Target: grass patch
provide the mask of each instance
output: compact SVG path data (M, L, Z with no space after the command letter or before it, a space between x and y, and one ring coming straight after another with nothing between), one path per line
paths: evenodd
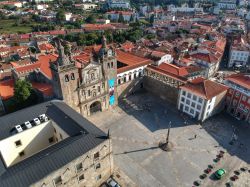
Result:
M16 21L17 20L11 19L7 19L9 20L0 20L0 34L4 34L17 33L27 33L32 32L32 26L37 25L38 25L38 24L34 22L26 23L27 24L20 23L19 25L15 25Z

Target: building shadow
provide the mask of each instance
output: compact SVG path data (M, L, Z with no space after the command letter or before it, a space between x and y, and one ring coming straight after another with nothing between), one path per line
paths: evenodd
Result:
M250 162L250 125L247 123L239 121L233 117L226 113L222 112L215 115L201 124L201 123L194 119L178 111L177 106L159 98L144 90L145 91L135 92L134 94L127 97L119 100L119 107L130 116L132 116L142 124L149 130L153 133L159 130L167 129L171 123L171 129L187 126L196 125L200 125L200 128L205 130L216 142L217 145L214 145L214 148L225 150L232 156L236 156L249 164ZM233 145L230 144L233 134L236 134L237 138Z
M119 155L132 153L144 151L157 149L160 147L156 146L153 146L155 147L152 147L141 149L129 151L125 151L121 153L117 153L113 155Z

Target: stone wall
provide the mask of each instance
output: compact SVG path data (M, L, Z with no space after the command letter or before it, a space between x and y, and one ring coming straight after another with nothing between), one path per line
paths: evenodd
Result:
M127 82L119 85L117 86L118 98L126 97L130 95L134 92L138 91L143 88L143 77L138 77L140 78L137 78L133 80Z
M172 103L173 104L177 105L178 95L178 88L172 87L160 81L147 76L145 76L143 81L144 87L148 92L150 92L155 95L161 98L162 99Z
M113 173L113 160L111 140L109 139L93 149L81 156L54 172L48 175L36 183L31 186L36 187L40 187L44 185L47 187L54 187L54 179L61 176L62 181L60 186L72 187L76 186L89 187L98 187L110 177ZM83 169L77 172L76 167L78 163L82 163ZM99 158L94 160L94 155L99 151ZM78 178L84 174L84 179L80 180ZM100 164L100 168L96 169L96 165ZM96 178L101 174L101 179Z

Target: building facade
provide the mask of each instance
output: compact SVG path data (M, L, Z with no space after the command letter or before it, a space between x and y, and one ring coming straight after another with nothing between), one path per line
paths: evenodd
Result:
M201 78L197 78L180 87L178 102L178 109L183 112L198 120L203 121L224 109L224 102L225 96L227 92L227 87L223 85Z
M242 74L237 74L226 77L225 84L230 88L227 94L226 103L226 109L228 113L240 120L246 121L250 123L250 75Z
M79 186L94 187L100 186L104 182L113 174L113 162L111 141L107 135L63 102L58 100L52 100L52 101L39 104L2 117L0 118L1 122L0 149L1 155L0 166L0 183L2 187L10 187L15 186L24 187L28 186L39 187Z
M103 43L101 48L96 56L92 56L89 63L83 64L77 67L75 63L72 58L64 54L64 49L58 41L59 56L56 62L52 64L51 68L53 76L53 83L54 93L57 98L62 99L70 106L78 112L85 116L91 115L93 113L99 111L103 111L117 104L117 94L116 87L117 67L116 54L114 48L107 46L105 37L103 39Z

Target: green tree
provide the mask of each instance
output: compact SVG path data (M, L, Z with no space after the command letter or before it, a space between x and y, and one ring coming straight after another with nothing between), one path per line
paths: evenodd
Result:
M61 23L65 21L66 17L65 19L65 11L62 9L61 9L57 12L56 16L57 22Z
M154 22L154 17L155 17L153 13L150 17L149 23L150 22L152 25Z
M91 23L92 24L96 22L96 20L94 16L95 15L91 15L87 17L85 21L88 23Z
M26 102L31 95L31 93L33 90L31 83L30 83L25 80L17 80L14 87L14 97L15 101L19 104L22 104Z
M121 23L125 22L124 21L124 18L122 14L120 13L118 18L118 22Z

